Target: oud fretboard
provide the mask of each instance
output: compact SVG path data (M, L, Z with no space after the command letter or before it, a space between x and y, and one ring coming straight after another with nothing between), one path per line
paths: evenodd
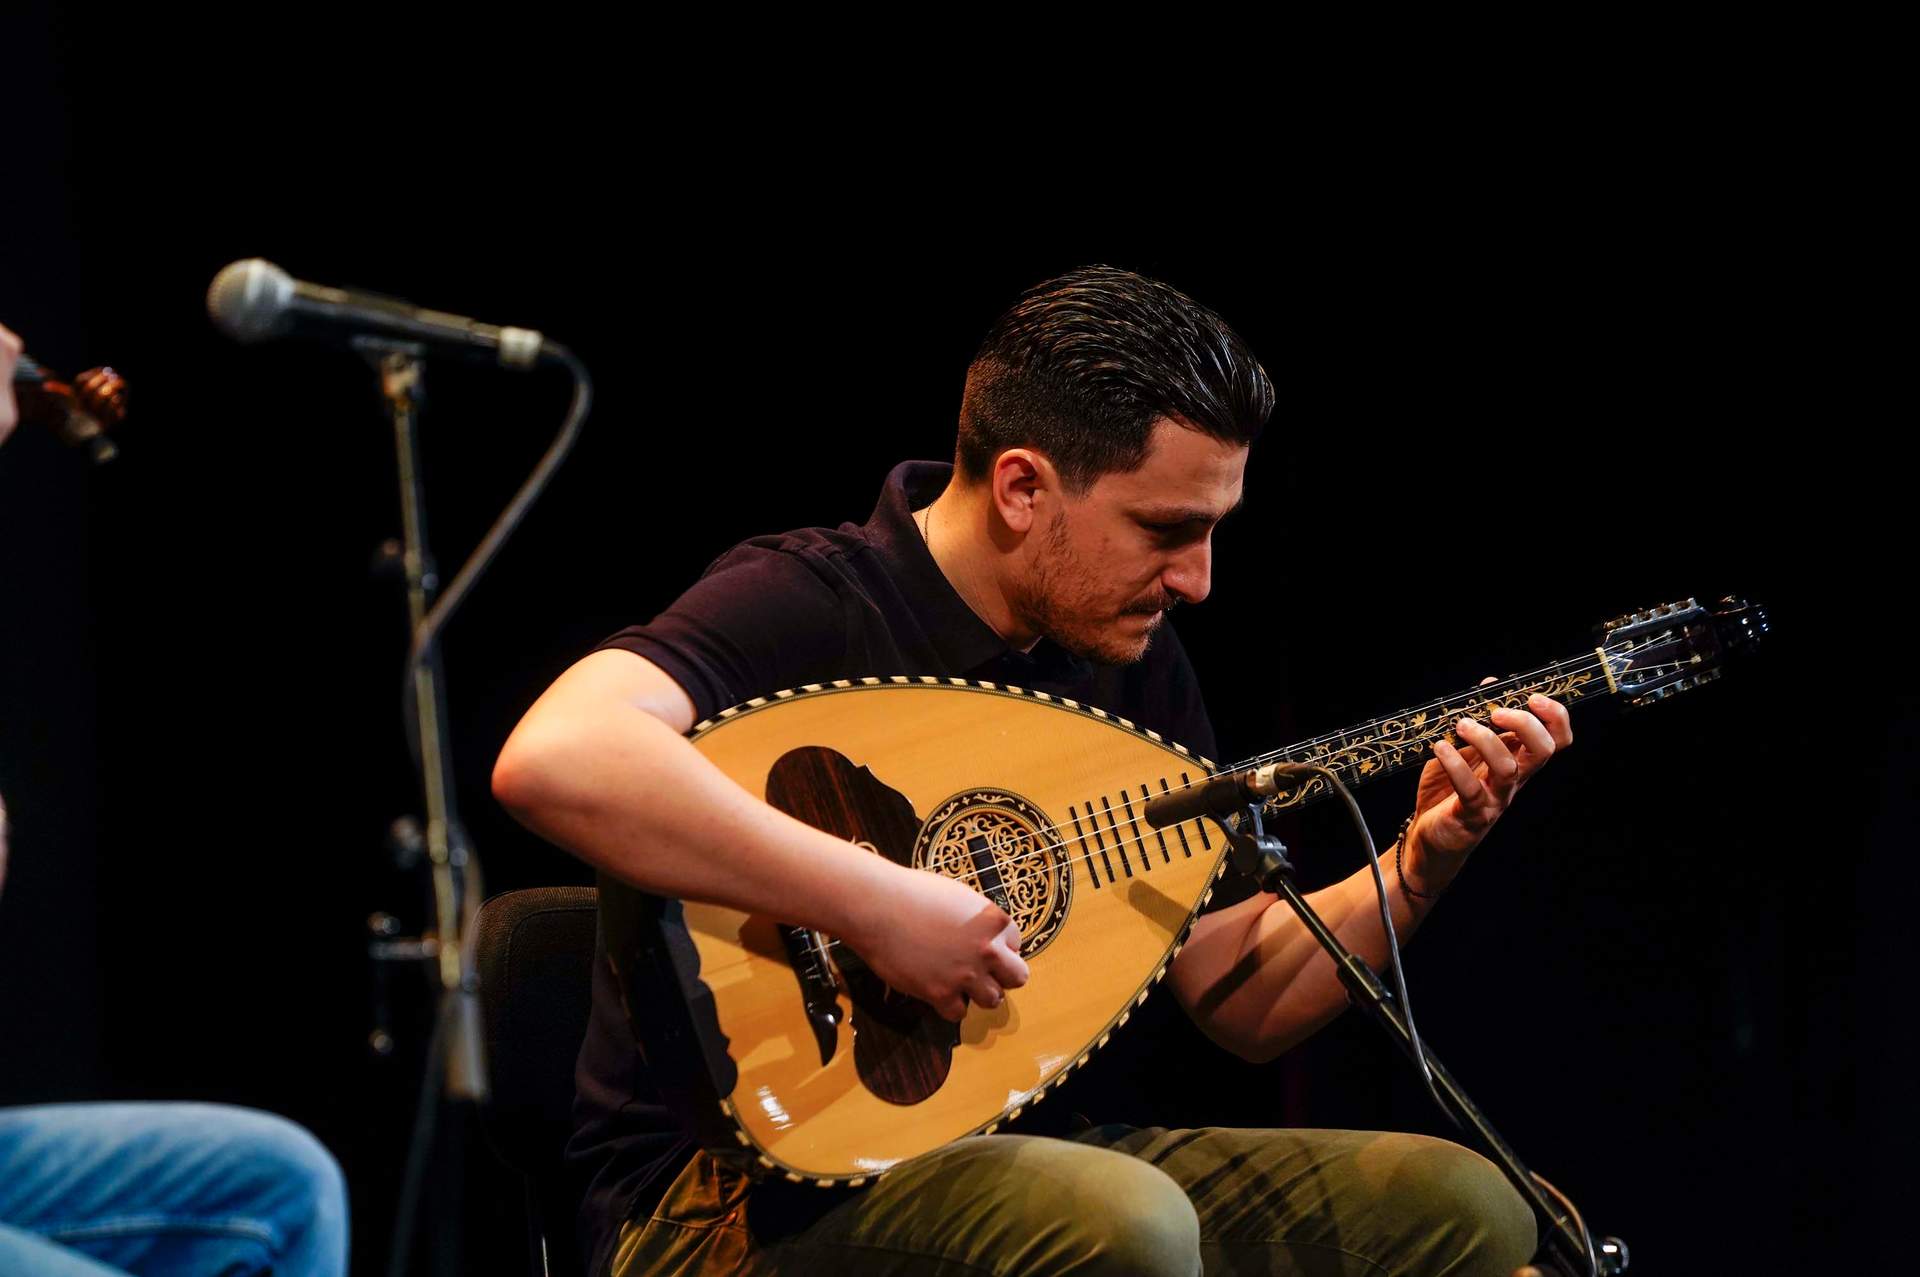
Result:
M1250 762L1319 763L1336 773L1351 788L1426 761L1435 742L1453 737L1455 723L1462 717L1485 723L1495 707L1522 708L1535 692L1568 704L1615 691L1603 652L1590 651L1523 675L1463 691L1452 696L1299 743ZM1329 796L1333 790L1324 777L1314 776L1280 790L1268 803L1269 807L1299 806Z

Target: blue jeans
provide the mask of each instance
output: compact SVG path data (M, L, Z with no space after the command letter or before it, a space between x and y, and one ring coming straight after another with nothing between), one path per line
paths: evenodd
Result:
M312 1135L288 1120L254 1110L208 1104L126 1103L0 1108L0 1277L103 1277L107 1274L189 1274L225 1277L272 1272L280 1277L338 1277L346 1271L347 1211L343 1178L335 1161Z

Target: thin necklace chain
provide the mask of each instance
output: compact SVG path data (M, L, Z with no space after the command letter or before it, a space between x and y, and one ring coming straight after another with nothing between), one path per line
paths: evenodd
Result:
M985 615L973 602L967 593L953 577L941 566L937 557L932 554L930 537L933 503L915 513L911 516L923 535L923 543L949 586L967 607L983 623L987 623ZM923 513L925 517L924 522L920 518Z

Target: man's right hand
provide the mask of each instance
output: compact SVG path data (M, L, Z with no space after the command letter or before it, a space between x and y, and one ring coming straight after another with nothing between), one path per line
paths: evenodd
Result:
M1029 968L1019 953L1022 935L1006 913L980 893L958 881L931 872L896 866L898 874L888 875L885 898L874 898L853 933L842 937L892 989L926 1002L948 1021L960 1021L969 1000L989 1009L1001 1004L1004 989L1022 987L1029 979Z
M808 825L758 799L701 755L683 736L695 720L692 700L664 670L631 652L599 651L576 663L533 705L504 748L493 775L495 795L522 823L616 877L655 894L712 903L813 928L842 940L896 991L926 1002L951 1021L962 1019L968 1000L990 1008L1029 979L1018 930L1000 908L962 882L903 866Z

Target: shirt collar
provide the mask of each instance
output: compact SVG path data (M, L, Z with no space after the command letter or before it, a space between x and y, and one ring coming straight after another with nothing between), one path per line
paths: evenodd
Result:
M1028 654L1015 650L963 600L934 559L912 512L931 503L950 483L953 468L950 463L905 460L889 473L871 518L862 530L867 540L882 554L944 663L958 675L972 674L998 681L1070 681L1090 674L1091 665L1043 637Z

